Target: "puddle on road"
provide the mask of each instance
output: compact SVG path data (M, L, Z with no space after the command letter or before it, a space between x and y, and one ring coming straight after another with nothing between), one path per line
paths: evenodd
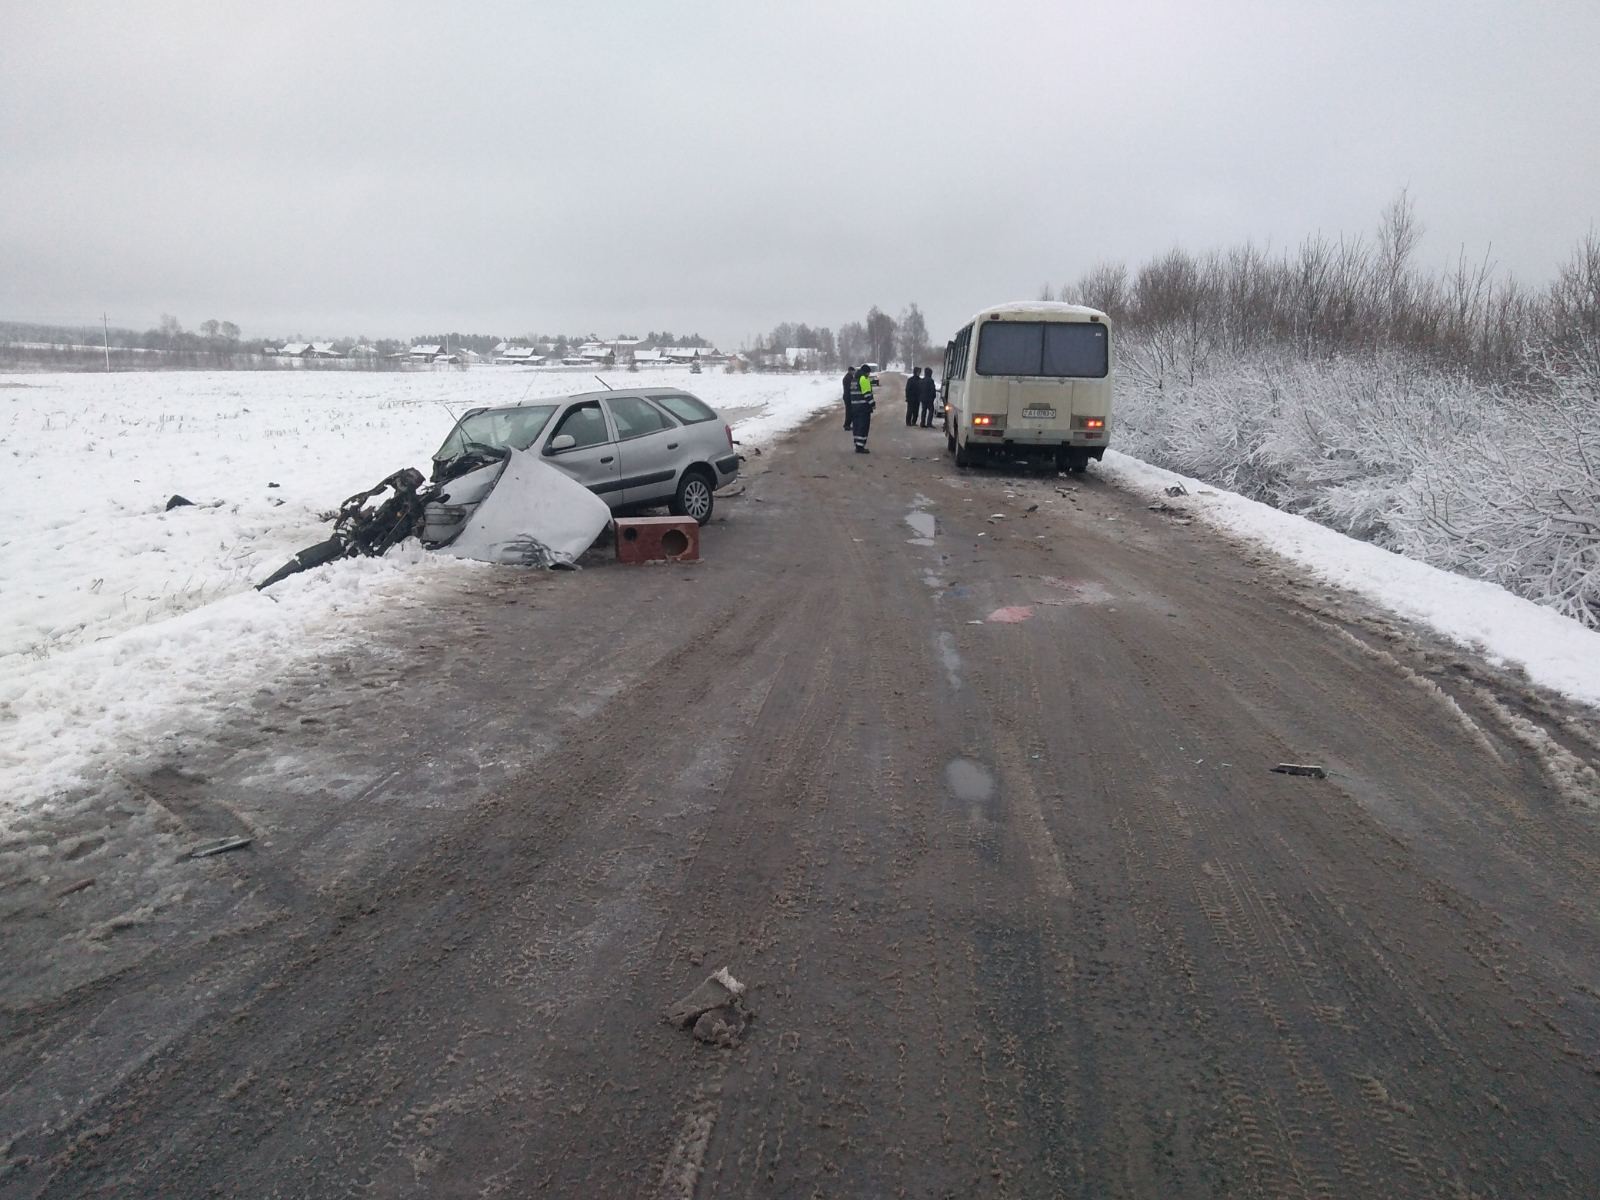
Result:
M961 659L957 650L953 634L946 632L940 632L936 639L937 650L947 675L947 679L953 690L959 691L962 686L960 673Z
M905 520L917 536L908 540L909 544L921 546L933 546L937 528L937 519L933 514L915 509L906 515Z
M957 800L974 804L985 804L993 799L995 788L994 776L987 768L967 758L955 758L948 763L945 772L947 786Z

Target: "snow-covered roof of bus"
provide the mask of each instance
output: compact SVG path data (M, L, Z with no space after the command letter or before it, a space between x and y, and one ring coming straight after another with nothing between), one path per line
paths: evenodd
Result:
M974 323L991 314L1000 314L1008 316L1046 316L1087 318L1098 317L1103 321L1108 321L1107 315L1102 311L1085 306L1061 302L1032 300L1028 301L1015 301L989 306L981 310L970 319Z

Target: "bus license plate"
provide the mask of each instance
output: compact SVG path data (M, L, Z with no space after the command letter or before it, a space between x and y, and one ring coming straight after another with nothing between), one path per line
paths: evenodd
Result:
M1055 416L1055 412L1053 408L1047 407L1028 407L1023 410L1023 418L1036 419L1050 419Z

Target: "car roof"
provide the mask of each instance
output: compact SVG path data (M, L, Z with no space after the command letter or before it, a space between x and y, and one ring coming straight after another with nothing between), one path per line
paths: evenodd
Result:
M473 409L468 415L475 415L482 412L505 411L537 405L562 405L570 402L611 397L648 397L668 394L685 395L698 399L679 387L653 387L600 390L554 396L534 397L511 404L488 406Z

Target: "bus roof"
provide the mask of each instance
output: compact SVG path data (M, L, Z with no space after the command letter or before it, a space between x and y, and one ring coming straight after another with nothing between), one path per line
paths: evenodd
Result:
M998 315L1007 317L1036 316L1044 319L1087 320L1094 318L1109 324L1107 314L1099 310L1085 306L1060 302L1034 300L1030 301L1014 301L985 307L971 318L971 323L975 323L987 316Z

